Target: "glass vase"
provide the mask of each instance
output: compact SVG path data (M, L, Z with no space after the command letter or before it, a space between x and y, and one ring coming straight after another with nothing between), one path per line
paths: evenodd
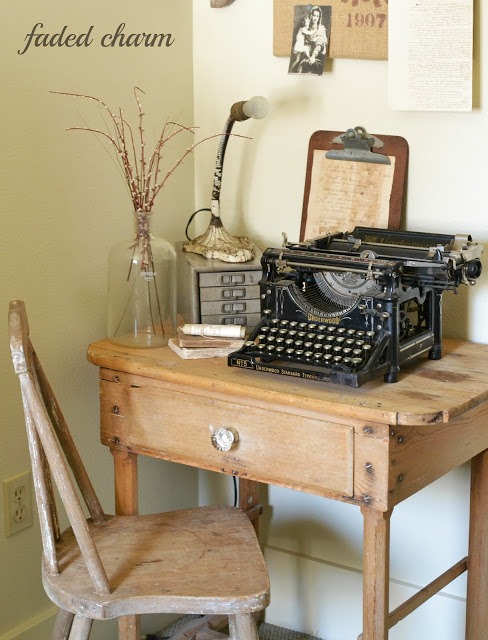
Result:
M136 215L136 232L132 238L115 244L110 250L108 264L108 337L114 343L122 346L140 348L160 347L166 345L169 338L176 334L176 253L170 242L152 235L149 230L149 214Z

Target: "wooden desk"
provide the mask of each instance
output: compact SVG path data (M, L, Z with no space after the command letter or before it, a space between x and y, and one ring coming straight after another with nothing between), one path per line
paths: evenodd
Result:
M226 359L184 361L167 348L149 350L123 349L103 340L89 346L88 360L100 368L101 414L101 441L111 449L115 463L116 510L122 515L137 512L137 454L142 454L237 476L240 481L240 506L254 518L259 511L258 482L267 483L300 490L360 506L364 521L363 640L386 640L391 627L469 567L466 640L483 640L488 628L488 402L488 346L445 340L443 358L437 362L423 359L402 371L397 384L385 384L379 379L355 389L226 367ZM454 468L472 458L472 476L469 555L391 614L388 603L390 518L394 506ZM229 452L218 451L212 444L211 434L221 426L235 431L240 439ZM134 628L128 625L124 638L135 638Z

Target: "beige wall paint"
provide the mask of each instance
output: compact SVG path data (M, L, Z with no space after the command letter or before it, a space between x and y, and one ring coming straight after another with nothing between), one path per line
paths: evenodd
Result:
M190 0L174 2L153 0L73 3L49 0L40 3L29 0L11 5L2 15L0 130L2 156L0 165L1 267L0 384L2 391L2 410L0 414L0 481L25 470L29 464L18 385L9 360L6 326L8 300L18 298L26 299L33 339L60 400L93 481L107 510L113 511L112 458L99 443L97 372L85 359L87 343L106 336L106 259L109 246L132 233L131 208L125 188L108 156L91 134L64 132L67 126L99 123L96 106L49 94L50 89L90 93L135 115L131 90L136 84L146 91L147 132L151 142L167 118L177 117L187 124L193 124L192 52L192 4ZM40 538L37 524L8 539L4 537L3 504L0 513L0 638L18 628L22 639L29 634L21 630L48 615L51 604L44 595L40 579ZM95 40L125 21L127 32L172 32L176 42L169 48L101 49L96 42L86 49L32 48L20 57L24 37L36 22L43 22L47 32L57 33L66 23L78 35L93 24ZM196 503L197 479L195 470L145 459L140 465L142 512L188 506ZM186 219L193 209L193 167L191 158L174 176L155 208L154 231L173 241L182 238ZM115 637L115 624L104 628L104 638Z
M323 78L287 76L287 59L272 57L273 0L237 0L221 10L210 9L207 1L194 1L194 62L195 112L197 120L214 128L222 126L232 103L262 93L270 102L270 114L265 120L237 123L234 132L252 136L252 140L231 139L227 152L222 191L222 218L230 232L247 234L264 247L281 245L281 231L286 231L290 239L298 239L309 136L318 129L343 130L360 124L373 133L405 136L410 146L406 224L409 230L472 234L474 239L485 244L484 266L488 267L488 217L486 213L486 157L482 140L488 128L486 45L488 34L488 14L476 0L474 111L469 114L393 112L387 106L387 61L329 60ZM333 640L356 637L361 627L362 518L355 507L271 486L263 491L262 498L269 506L264 517L262 538L271 575L271 601L266 620ZM463 466L396 508L392 520L391 598L393 608L465 555L467 548L467 523L469 499L469 469ZM462 577L390 633L392 640L463 639L465 581ZM488 343L488 278L485 274L476 287L444 296L445 335ZM207 146L195 161L196 208L209 205L215 151ZM200 472L200 503L232 499L231 480Z

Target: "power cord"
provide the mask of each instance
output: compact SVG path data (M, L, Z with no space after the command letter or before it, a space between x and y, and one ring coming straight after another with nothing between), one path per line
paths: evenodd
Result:
M186 226L185 231L185 235L189 241L193 240L189 237L188 232L189 225L190 225L194 218L197 214L203 211L207 211L211 212L211 208L203 208L194 212L190 217Z

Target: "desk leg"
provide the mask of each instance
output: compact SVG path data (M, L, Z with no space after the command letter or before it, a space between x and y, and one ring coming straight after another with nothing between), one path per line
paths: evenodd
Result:
M466 640L483 640L486 636L488 625L488 520L488 449L472 459L470 513L467 595Z
M243 478L239 478L239 507L242 511L247 512L255 506L259 504L259 482L254 481ZM259 536L259 517L257 514L252 521L256 534L256 536Z
M138 486L137 463L137 455L124 450L110 449L114 459L115 493L115 510L117 515L137 515L138 511ZM140 640L141 636L141 631L140 616L124 616L119 618L118 626L119 632L119 640Z
M392 510L385 512L378 511L368 507L362 507L361 511L364 517L363 562L363 640L388 640L389 600L389 575L390 519Z

